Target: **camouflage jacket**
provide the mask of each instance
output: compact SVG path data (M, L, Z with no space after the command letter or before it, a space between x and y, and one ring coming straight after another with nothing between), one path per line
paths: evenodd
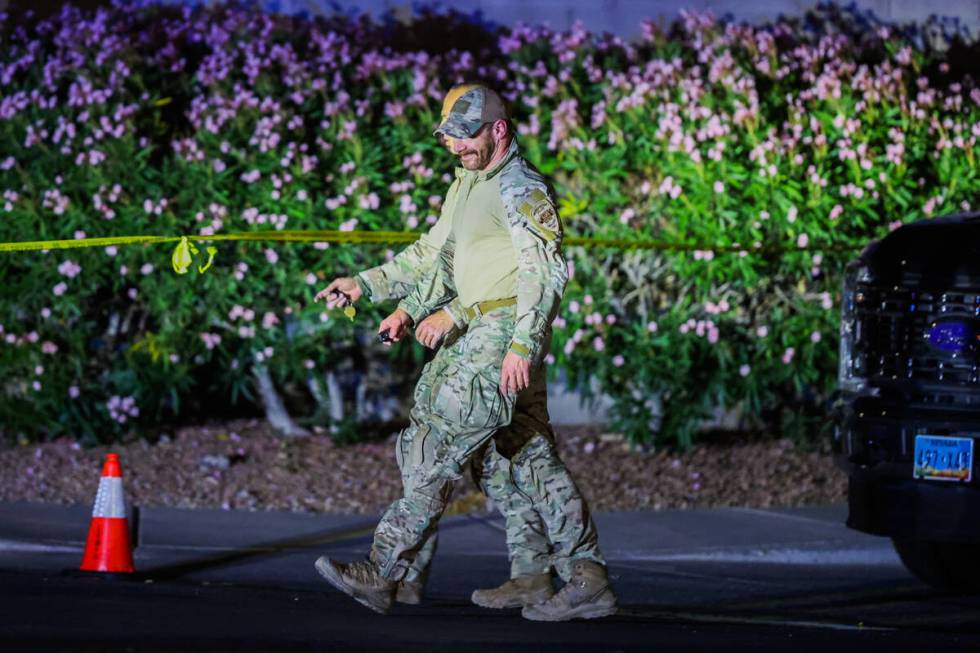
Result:
M458 326L466 322L464 309L484 301L516 297L517 322L509 350L536 363L543 354L550 324L557 312L567 279L567 266L561 251L562 229L552 193L543 176L521 157L515 140L503 159L491 169L483 171L456 170L456 179L447 194L442 217L430 233L445 234L434 261L400 305L416 322L439 308L446 308ZM436 239L430 239L425 248L431 247Z

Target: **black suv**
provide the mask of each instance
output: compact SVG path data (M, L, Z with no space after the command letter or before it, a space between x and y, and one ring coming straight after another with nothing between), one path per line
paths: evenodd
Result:
M842 307L839 383L833 406L835 418L834 448L838 462L849 474L849 528L890 537L907 569L929 584L946 589L980 591L980 473L974 452L980 442L980 212L920 221L903 226L868 246L846 269Z

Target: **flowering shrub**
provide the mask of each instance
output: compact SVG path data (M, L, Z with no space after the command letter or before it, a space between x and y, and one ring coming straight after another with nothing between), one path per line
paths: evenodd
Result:
M569 248L571 280L549 360L583 390L593 378L615 400L614 421L635 440L689 443L699 421L719 405L788 428L805 429L834 382L840 272L859 245L908 220L969 208L979 192L980 91L957 64L978 57L977 47L954 42L967 56L951 58L921 39L922 31L869 26L830 7L807 19L758 28L721 23L692 13L667 28L645 23L642 41L525 26L509 30L474 23L459 15L422 14L410 25L347 18L293 18L235 6L182 8L120 4L87 13L70 7L44 21L2 16L0 56L0 240L13 241L139 234L172 235L272 229L424 230L435 221L454 163L429 135L448 85L476 77L491 80L512 104L525 154L555 180L568 234L621 239L655 238L694 249L632 250ZM239 399L256 403L256 377L270 374L292 410L319 421L325 371L348 392L374 378L377 392L358 391L358 414L384 408L384 398L414 374L422 352L405 347L382 353L372 335L382 310L364 306L353 323L309 301L331 277L365 268L394 254L384 247L220 242L214 266L204 275L175 276L163 249L128 246L2 255L0 424L8 438L75 433L95 442L172 419L219 414Z

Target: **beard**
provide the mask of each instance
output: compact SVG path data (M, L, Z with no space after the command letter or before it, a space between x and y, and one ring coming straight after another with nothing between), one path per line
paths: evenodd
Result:
M475 147L464 151L459 154L460 162L465 169L472 171L481 170L485 168L493 158L493 154L495 150L496 143L491 135L487 133L485 139L479 139Z

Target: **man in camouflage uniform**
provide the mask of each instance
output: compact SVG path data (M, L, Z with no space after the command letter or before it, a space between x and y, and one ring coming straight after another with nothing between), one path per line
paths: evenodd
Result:
M434 544L433 535L453 485L473 459L482 454L482 486L508 517L509 545L521 564L529 560L531 569L512 568L513 579L547 574L547 542L540 536L543 529L554 550L552 558L559 575L568 582L560 592L539 605L525 605L523 614L530 619L559 620L610 615L617 609L586 505L557 455L547 413L542 359L550 340L550 324L557 311L566 280L566 265L560 251L561 228L549 189L540 174L520 157L498 95L481 85L459 88L437 133L445 135L463 164L446 198L441 220L406 260L425 261L424 248L439 246L434 262L379 329L400 340L410 324L417 324L416 336L423 345L435 348L444 337L448 337L416 386L410 426L400 435L396 452L403 477L404 497L392 504L377 527L369 560L345 565L320 557L315 567L333 585L379 613L389 610L400 581L425 572ZM358 289L378 299L395 286L412 277L396 274L399 264L359 275ZM525 560L519 551L527 544L532 554Z
M472 460L479 484L505 517L505 528L511 569L510 579L499 588L475 590L471 599L479 606L491 608L510 608L543 601L552 597L550 548L545 527L538 512L523 493L516 491L507 464L489 465L489 460L480 455ZM364 295L374 303L405 298L413 291L425 272L435 266L437 256L451 226L451 213L444 202L440 218L431 230L388 262L350 277L336 278L315 297L326 300L329 308L344 306L348 302L355 303ZM511 424L498 431L494 437L498 449L503 449L509 459L517 442L528 442L538 433L544 433L546 441L555 442L547 418L543 420L538 416L546 405L545 373L532 377L532 387L518 395ZM403 579L398 584L395 601L411 604L420 603L431 562L437 546L437 533L433 532L420 549ZM396 446L396 457L405 483L411 482L413 468L409 437L414 434L410 428L401 433ZM474 85L463 85L450 90L443 103L442 118L446 118L456 100ZM459 315L464 309L455 298L447 308L450 314ZM451 140L442 135L443 143L448 145Z

